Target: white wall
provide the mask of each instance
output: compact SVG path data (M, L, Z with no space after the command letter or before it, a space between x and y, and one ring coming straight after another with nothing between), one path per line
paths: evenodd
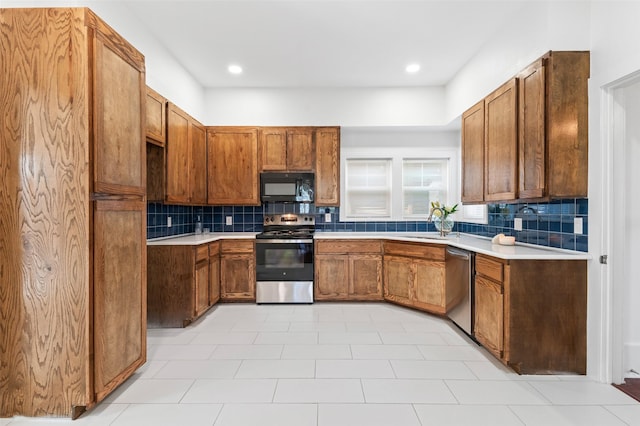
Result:
M206 125L339 125L344 127L363 126L429 126L446 124L444 116L444 88L413 87L413 88L342 88L297 89L291 88L255 89L249 88L227 89L208 89L205 95Z
M495 38L484 46L475 56L449 83L446 88L446 114L445 121L449 121L456 117L511 78L524 68L549 50L589 50L589 2L548 2L540 1L525 5L521 13L522 18L508 23L496 23L497 31Z

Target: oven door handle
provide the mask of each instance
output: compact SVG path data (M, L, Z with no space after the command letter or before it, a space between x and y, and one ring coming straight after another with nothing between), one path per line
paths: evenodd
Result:
M293 244L302 243L313 243L313 239L256 239L256 243L275 243L279 244L286 243L295 243Z

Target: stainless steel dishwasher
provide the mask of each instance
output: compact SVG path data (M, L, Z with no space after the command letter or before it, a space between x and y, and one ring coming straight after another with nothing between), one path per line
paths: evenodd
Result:
M474 313L473 304L473 287L472 283L474 270L475 253L451 247L446 248L446 284L447 292L451 294L451 307L447 314L449 318L470 336L473 334L473 317Z

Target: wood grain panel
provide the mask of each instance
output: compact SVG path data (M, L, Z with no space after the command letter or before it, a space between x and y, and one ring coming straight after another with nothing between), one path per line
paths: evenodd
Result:
M245 253L250 254L254 253L254 248L255 242L252 240L246 239L248 240L224 240L220 242L220 249L221 253Z
M3 121L0 130L0 232L0 335L0 417L56 415L69 416L73 406L89 404L92 399L89 375L89 216L89 135L87 86L89 65L86 53L87 36L83 26L83 14L67 9L46 10L36 9L3 9L0 15L0 115Z
M148 86L146 88L146 135L147 141L156 144L160 146L164 146L166 141L166 109L167 99L163 97Z
M190 170L189 176L190 180L189 186L190 192L190 204L199 205L205 205L207 202L207 156L206 133L205 128L193 120L190 124L191 153Z
M179 204L188 204L190 197L190 179L191 145L189 141L189 137L190 117L173 103L169 103L167 108L167 139L165 151L166 159L166 201Z
M102 399L146 361L146 286L142 285L146 280L146 204L141 201L96 201L95 206L94 219L94 324L95 390L98 402Z
M504 346L504 311L502 286L498 283L484 278L480 276L476 276L475 281L475 314L474 335L479 342L499 358L502 358Z
M192 289L194 266L193 249L189 246L149 246L147 255L148 261L147 297L148 303L147 321L150 328L165 327L183 327L191 321L194 303L194 297Z
M221 205L260 205L259 192L257 146L257 128L231 128L209 127L207 131L208 157L208 204Z
M445 259L445 245L431 245L423 243L397 242L388 241L384 241L384 253L403 256L415 257L425 259L444 261Z
M146 88L144 84L145 75L100 41L95 42L94 86L95 94L93 98L95 104L94 115L95 137L94 160L93 164L95 179L93 191L97 193L110 194L130 194L143 196L146 191L146 159L145 130L143 116L146 104Z
M287 167L287 137L285 128L261 128L259 134L259 145L260 167L260 171L284 171Z
M340 128L319 128L315 130L315 169L316 173L315 178L315 206L339 206L340 202L339 186L340 178Z
M378 254L354 254L348 256L349 262L349 300L383 300L382 284L383 276L383 265L382 256ZM336 279L340 280L339 275Z
M518 186L517 125L517 90L516 79L514 78L503 85L485 98L485 186L485 201L504 201L516 199Z
M503 263L496 259L492 258L479 254L478 254L475 261L476 273L483 275L498 282L502 282L504 278L503 277Z
M413 296L415 306L437 314L445 314L446 305L445 294L445 266L444 262L437 262L425 260L415 260L416 275Z
M485 119L484 99L463 113L462 118L462 140L461 144L462 154L462 201L466 203L480 203L484 201L484 145L485 129L484 125Z
M382 243L378 240L336 240L333 239L329 240L315 240L315 253L322 254L326 253L345 254L367 253L380 254L382 253Z
M221 254L220 266L221 268L221 299L232 301L254 301L256 296L255 293L255 259L253 254L249 255L245 254Z
M315 155L313 139L313 130L308 128L291 128L287 130L287 137L286 141L287 147L287 169L293 171L313 171L315 164Z
M163 202L165 198L165 152L164 148L150 143L146 143L147 156L147 186L147 201L151 202L155 201L159 202Z
M317 300L344 300L348 299L349 291L349 261L348 256L340 256L316 254L314 260L315 261L314 268L314 298Z
M413 284L415 281L415 271L412 260L404 257L389 256L385 255L384 260L384 295L385 299L400 303L407 304L411 304L411 295Z
M212 305L216 303L220 300L220 243L218 242L209 243L209 304Z

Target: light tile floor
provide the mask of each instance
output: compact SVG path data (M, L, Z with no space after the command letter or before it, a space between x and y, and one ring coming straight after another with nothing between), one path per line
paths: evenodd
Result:
M312 305L219 304L201 319L185 329L150 329L148 333L148 362L101 404L77 420L12 418L0 420L0 426L58 425L169 426L255 426L355 426L500 425L557 426L574 425L587 426L640 425L640 404L610 385L597 383L583 376L519 376L499 363L483 349L470 340L447 320L389 304L377 303L316 304Z

